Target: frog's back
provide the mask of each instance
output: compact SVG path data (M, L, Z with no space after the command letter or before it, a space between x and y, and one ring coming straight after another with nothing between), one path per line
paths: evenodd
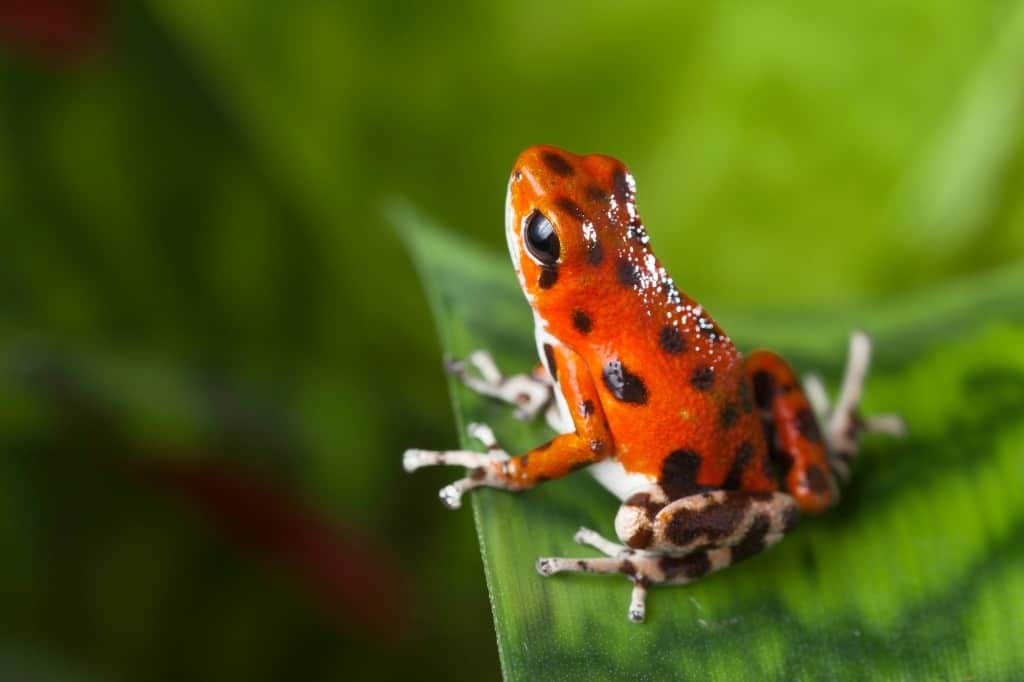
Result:
M670 485L719 487L770 490L777 486L766 470L767 444L739 351L699 304L677 291L656 260L648 260L641 250L636 250L640 263L650 262L649 273L658 276L657 287L644 286L645 276L619 278L618 269L626 270L628 265L617 265L614 271L593 279L591 294L581 298L573 315L586 317L590 325L586 341L575 339L569 344L582 355L600 392L603 409L615 439L615 454L627 472L646 474ZM623 263L632 263L628 249L620 256Z

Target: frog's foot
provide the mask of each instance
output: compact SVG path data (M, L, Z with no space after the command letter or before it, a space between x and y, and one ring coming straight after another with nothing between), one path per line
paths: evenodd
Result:
M504 376L498 368L493 358L487 351L477 350L470 354L466 361L450 360L445 363L446 370L458 377L463 384L476 393L498 399L515 407L514 417L523 420L532 420L547 406L552 403L553 387L550 377L542 367L530 374L519 374ZM475 373L470 372L470 367L476 369Z
M581 527L574 536L575 542L593 547L603 553L606 557L586 558L543 557L537 560L536 569L543 577L565 572L604 573L621 573L634 584L627 613L629 620L638 623L645 621L647 589L653 584L683 584L694 581L708 572L727 566L732 561L731 550L727 548L700 551L681 556L635 550L607 539L591 529Z
M821 378L815 374L805 377L805 391L815 411L824 422L831 466L839 478L846 482L850 476L850 466L857 453L861 435L865 433L882 433L902 438L906 433L906 426L902 418L893 414L884 414L861 417L858 411L870 362L871 342L867 334L860 330L851 335L847 364L842 385L835 404L831 405Z
M467 434L487 447L487 453L463 450L438 451L415 449L406 450L403 456L403 467L409 473L426 466L451 465L467 467L467 476L441 489L439 496L442 502L450 509L460 508L462 494L473 488L483 485L503 487L501 481L495 480L493 463L506 460L510 457L498 444L491 428L484 423L470 423L467 427Z
M684 584L694 581L708 572L726 567L732 561L731 550L727 548L700 551L683 556L677 556L634 550L606 539L590 529L581 528L574 538L578 542L595 548L608 556L595 558L544 557L537 560L536 569L543 577L565 572L622 574L633 583L633 587L627 615L632 622L641 623L646 619L646 598L649 587L654 584Z
M625 546L606 539L595 531L587 528L579 528L573 539L578 543L590 546L604 553L609 558L592 558L578 559L554 557L539 558L535 567L541 575L548 576L563 572L622 573L633 582L633 590L628 612L629 619L638 623L644 621L647 589L651 580L637 568L637 552ZM642 564L649 557L644 556L641 560L641 568L653 568Z
M639 491L623 502L615 521L617 533L629 546L615 543L586 528L581 528L574 537L577 542L596 548L607 556L595 558L544 557L537 561L536 568L541 575L548 576L562 572L620 573L634 584L627 617L634 622L643 622L645 615L645 602L648 586L656 584L688 584L706 575L749 557L776 543L795 526L799 515L796 501L787 494L717 490L696 494L669 501L658 486Z

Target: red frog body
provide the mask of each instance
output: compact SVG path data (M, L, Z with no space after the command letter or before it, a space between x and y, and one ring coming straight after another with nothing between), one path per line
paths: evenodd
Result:
M865 334L853 335L846 380L835 407L830 407L820 381L810 377L806 393L783 358L764 350L744 357L702 306L681 292L655 256L637 210L635 181L623 163L604 155L577 156L551 146L535 146L518 156L509 182L506 209L506 234L513 264L535 318L535 335L542 366L531 375L502 376L487 353L479 351L470 357L476 375L462 362L450 366L471 389L516 404L519 416L531 417L549 404L548 420L560 435L525 454L508 458L486 426L471 425L471 433L489 447L489 452L407 450L404 460L407 471L435 463L467 466L469 475L440 491L443 502L456 508L464 491L482 485L518 490L585 468L623 501L614 524L623 546L582 528L575 538L609 555L598 559L541 558L536 565L543 576L565 571L622 573L635 583L628 616L635 621L644 620L646 589L652 583L686 583L757 553L792 529L801 513L820 513L836 503L863 431L903 432L902 422L893 415L862 419L856 413L871 347Z

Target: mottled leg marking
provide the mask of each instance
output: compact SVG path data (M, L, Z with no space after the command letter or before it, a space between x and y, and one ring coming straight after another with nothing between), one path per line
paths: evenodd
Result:
M438 451L415 449L406 450L403 456L403 467L409 473L426 466L447 465L463 466L470 470L468 475L441 489L438 496L446 506L452 509L461 507L461 496L468 490L483 485L501 487L501 483L497 481L493 473L493 463L509 459L509 454L499 447L492 430L484 423L470 423L467 427L468 435L482 443L488 449L487 453L462 450Z
M602 460L612 449L611 441L605 429L605 424L602 418L582 427L583 435L574 432L561 435L522 454L511 457L497 445L489 428L476 424L470 425L470 435L484 443L489 449L488 454L464 450L447 451L409 450L404 453L403 462L407 471L413 471L423 466L442 465L460 465L468 468L467 475L441 490L440 497L443 503L450 508L461 507L461 497L466 491L483 486L515 491L527 489L545 481L566 476L579 469Z
M648 587L657 584L685 584L751 556L775 543L795 526L799 516L795 499L782 493L750 493L739 491L714 491L694 494L657 507L664 494L657 485L625 501L616 520L617 531L623 541L635 544L638 537L645 539L645 548L637 549L615 543L586 528L581 528L575 535L575 541L595 548L608 556L595 558L544 557L537 561L537 572L545 576L566 572L602 573L620 573L634 583L628 611L629 620L643 622L645 615L645 603Z
M477 350L470 354L467 361L449 360L445 365L446 370L459 378L465 386L479 394L495 398L515 406L514 417L524 420L533 420L552 400L552 383L549 377L537 371L529 374L502 375L491 355L484 350ZM470 373L467 364L476 370L476 374Z
M645 615L645 602L649 585L657 584L684 584L689 583L708 573L725 567L733 562L728 548L720 550L703 551L687 556L673 556L626 549L616 557L582 558L545 557L538 560L536 566L538 572L545 577L559 573L576 572L602 574L621 574L632 582L633 586L627 616L632 622L643 622Z
M812 375L805 378L805 387L815 410L824 423L831 467L838 477L845 481L849 480L851 465L858 452L860 437L863 433L880 433L898 437L906 436L905 422L898 415L888 414L860 417L858 411L868 370L870 365L871 345L870 337L861 330L851 334L847 363L842 384L834 406L830 406L826 391L819 377Z

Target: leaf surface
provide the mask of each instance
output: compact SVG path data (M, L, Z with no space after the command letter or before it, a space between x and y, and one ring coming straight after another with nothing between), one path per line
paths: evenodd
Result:
M593 556L595 552L572 542L574 530L585 524L612 538L616 501L585 473L549 483L522 494L480 489L471 495L504 673L508 679L851 679L872 676L890 679L1009 679L1024 669L1024 619L1024 322L1024 268L1018 266L950 287L868 305L787 313L716 311L716 317L744 350L769 345L788 356L800 372L820 371L833 391L841 375L849 330L863 327L875 339L875 359L864 402L864 413L899 411L912 431L907 440L868 437L841 505L823 517L806 519L784 542L760 555L689 586L652 588L645 625L626 621L630 584L619 576L570 575L543 579L533 570L537 556ZM403 205L392 212L427 290L445 353L462 358L475 348L488 348L506 371L524 371L534 364L531 317L506 258L463 242ZM520 452L551 436L544 424L515 422L506 408L450 382L460 434L469 419L489 422L508 451ZM477 446L462 436L463 447Z

